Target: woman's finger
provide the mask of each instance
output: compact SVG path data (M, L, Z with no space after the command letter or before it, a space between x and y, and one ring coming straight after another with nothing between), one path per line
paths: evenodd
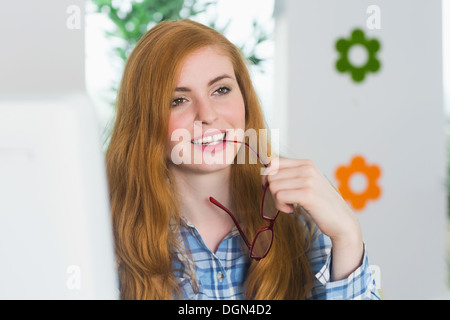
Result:
M267 168L264 175L262 175L262 185L264 186L267 182L271 183L276 180L283 179L290 179L298 177L307 176L313 176L318 174L319 172L312 162L313 161L307 160L280 159Z

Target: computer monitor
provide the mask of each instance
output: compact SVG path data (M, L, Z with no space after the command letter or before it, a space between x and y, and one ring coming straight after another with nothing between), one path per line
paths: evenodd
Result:
M88 97L82 92L57 96L9 98L0 96L0 299L118 299L118 281L116 271L104 160L95 114Z

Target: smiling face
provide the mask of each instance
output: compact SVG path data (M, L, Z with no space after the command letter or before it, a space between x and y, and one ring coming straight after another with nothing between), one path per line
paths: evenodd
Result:
M181 169L209 172L229 167L236 155L238 147L236 144L224 142L223 140L243 140L245 125L245 110L244 101L235 74L231 60L215 48L209 46L197 50L187 56L181 64L176 80L176 88L174 92L169 123L167 157Z

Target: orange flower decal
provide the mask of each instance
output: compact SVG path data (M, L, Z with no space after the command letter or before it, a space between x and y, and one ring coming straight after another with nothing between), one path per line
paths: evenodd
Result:
M377 184L377 179L379 178L381 171L377 165L367 165L363 156L355 156L352 160L349 166L342 166L338 167L335 173L337 180L338 178L339 184L338 189L344 199L350 202L351 206L356 210L361 210L365 207L367 200L374 200L380 197L381 193L381 189ZM359 191L351 190L350 181L355 174L361 174L365 177L367 182L365 190Z

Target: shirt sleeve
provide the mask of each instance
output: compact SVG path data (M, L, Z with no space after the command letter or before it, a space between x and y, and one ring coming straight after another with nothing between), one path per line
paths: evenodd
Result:
M309 253L309 257L312 269L315 275L315 283L307 299L314 300L380 300L380 298L373 275L371 270L366 248L364 244L364 254L362 264L352 273L345 279L337 281L330 281L331 275L332 262L331 249L331 240L316 227L311 248Z

